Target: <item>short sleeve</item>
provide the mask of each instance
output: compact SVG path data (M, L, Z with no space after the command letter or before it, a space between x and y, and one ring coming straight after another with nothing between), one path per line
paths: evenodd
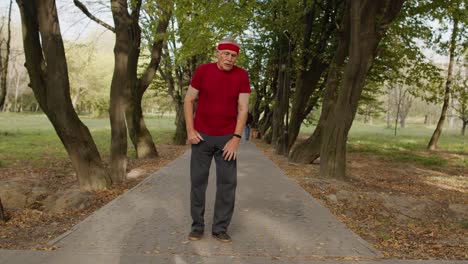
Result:
M242 77L242 81L241 86L240 93L251 93L250 83L248 73L245 71Z
M190 84L192 87L198 90L200 90L202 85L202 76L203 68L201 64L195 71Z

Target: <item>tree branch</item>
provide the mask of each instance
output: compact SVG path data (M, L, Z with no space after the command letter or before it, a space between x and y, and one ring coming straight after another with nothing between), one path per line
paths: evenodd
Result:
M103 21L99 19L90 13L86 6L78 0L73 0L74 4L86 15L92 20L109 30L115 33L115 29L114 28Z

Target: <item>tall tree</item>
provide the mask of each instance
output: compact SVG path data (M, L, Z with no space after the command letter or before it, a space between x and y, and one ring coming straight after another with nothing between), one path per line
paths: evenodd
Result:
M116 33L116 48L119 46L117 42L126 47L119 47L119 54L124 56L119 58L123 64L118 68L114 67L114 77L119 80L110 86L121 85L122 95L124 101L125 119L129 135L135 149L138 158L152 158L158 156L157 150L150 133L145 123L141 103L144 94L156 75L160 64L163 44L166 40L165 34L167 30L169 21L172 15L173 1L169 0L149 1L144 1L140 0L132 2L122 1L119 2L111 1L111 9L114 19L115 28L100 20L90 13L84 4L77 0L74 0L75 5L79 8L90 18L106 28ZM144 69L142 74L138 77L138 63L140 56L142 38L141 33L140 20L142 4L144 7L144 25L148 27L147 31L149 32L147 41L150 51L150 60ZM125 162L117 162L123 169ZM130 15L128 12L129 7L132 10ZM113 93L111 87L111 98ZM130 30L126 33L126 28ZM120 145L123 147L123 141ZM112 115L111 119L116 116ZM119 154L115 157L123 155Z
M324 4L315 1L305 6L304 16L302 19L303 23L302 46L299 50L299 62L296 79L294 96L292 101L291 120L289 127L289 137L288 148L292 147L299 133L303 121L317 105L322 93L320 82L329 67L331 48L336 47L335 34L336 24L341 22L342 8L343 1L328 1Z
M151 58L142 75L138 77L133 87L130 87L131 95L127 110L127 123L130 136L136 150L138 158L150 158L158 156L157 151L150 133L145 124L142 109L142 99L144 94L155 77L159 67L162 56L162 52L163 46L166 40L165 34L167 30L172 13L173 5L172 1L158 1L154 2L147 2L147 5L156 5L156 8L146 7L154 12L147 15L151 23L156 24L155 30L152 31L152 37L150 41L150 54ZM136 75L137 68L131 69Z
M452 95L456 102L453 106L454 110L455 110L455 114L462 122L461 135L465 135L466 128L468 124L468 50L466 50L463 60L463 63L455 77L454 84L452 91L453 91Z
M3 47L3 38L0 39L0 111L3 110L7 93L7 85L8 69L10 52L11 36L11 17L12 5L13 1L10 0L8 12L7 23L7 35L5 41L5 54L4 59L2 55L3 51L2 45ZM0 26L0 35L2 30Z
M17 0L20 11L23 28L23 39L26 61L25 65L28 71L31 87L38 102L52 124L65 147L71 160L82 190L99 190L107 187L112 183L111 179L102 162L99 153L88 129L80 120L73 108L71 100L67 66L55 0L39 0L31 1Z
M460 29L459 28L459 18L460 13L459 9L464 7L459 7L460 1L453 1L454 6L449 6L449 15L450 19L453 19L452 29L449 47L449 61L445 86L443 104L439 120L435 129L428 144L428 150L436 150L438 141L442 133L442 129L446 118L446 115L449 104L451 89L453 76L453 72L454 60L456 55L455 50L457 46L457 40Z
M392 0L380 1L365 0L361 1L347 1L343 23L343 33L340 37L337 53L344 48L348 59L344 62L338 57L328 74L326 89L335 89L339 84L336 99L330 109L324 109L329 111L326 117L322 134L320 173L321 177L334 177L341 178L346 176L346 145L349 131L355 116L365 79L375 59L378 45L391 23L397 16L405 0Z

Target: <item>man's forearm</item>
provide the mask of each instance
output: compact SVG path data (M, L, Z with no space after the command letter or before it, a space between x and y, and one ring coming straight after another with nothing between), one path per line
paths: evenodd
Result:
M185 100L184 103L184 113L186 125L186 128L187 132L194 130L193 113L193 102L189 101L190 100Z
M244 111L240 110L238 113L238 116L236 125L235 134L243 135L242 134L243 130L246 124L248 113L248 111Z

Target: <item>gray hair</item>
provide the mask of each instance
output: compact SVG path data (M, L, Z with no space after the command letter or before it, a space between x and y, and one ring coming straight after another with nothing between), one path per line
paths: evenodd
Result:
M228 43L233 44L239 47L240 49L240 45L239 44L234 38L230 37L227 37L223 39L218 42L218 46L219 44L223 44Z

